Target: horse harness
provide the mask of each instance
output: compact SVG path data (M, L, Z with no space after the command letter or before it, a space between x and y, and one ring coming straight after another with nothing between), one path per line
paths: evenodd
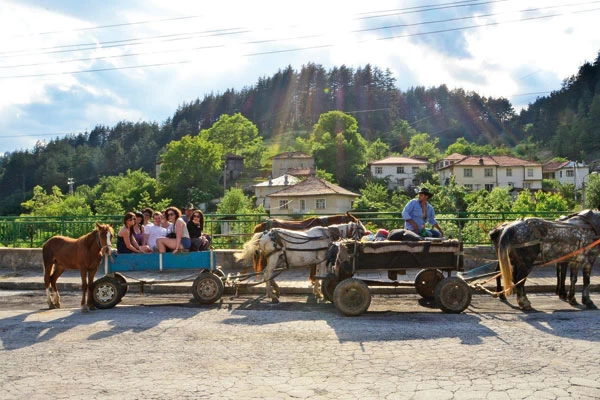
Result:
M281 231L274 231L272 230L268 233L274 247L273 251L268 254L265 254L265 259L280 251L281 252L280 256L284 259L286 268L289 268L289 262L287 256L287 251L302 252L316 252L329 250L331 242L326 247L314 248L303 248L301 247L295 248L284 245ZM286 238L289 244L302 245L316 240L331 239L331 232L329 227L323 227L328 230L330 234L326 236L307 237L304 239L300 239L294 242L290 241L290 237ZM347 237L353 236L354 232L349 229ZM316 260L317 264L328 259L326 258L322 261Z
M536 224L531 224L527 223L528 228L533 232L534 240L518 244L512 244L512 248L520 248L531 247L536 245L540 245L540 254L542 262L533 264L539 267L561 262L569 259L581 253L588 251L600 243L600 239L595 241L589 245L581 248L581 241L579 241L578 249L566 255L550 261L544 262L545 259L543 241L544 236ZM579 217L590 226L586 229L591 229L599 236L600 228L595 224L593 220L587 216L583 215L583 212L578 214L572 214L561 220L558 222L562 222L574 217ZM573 226L569 228L576 228ZM526 222L528 221L524 220L522 221Z
M96 234L95 241L98 247L101 254L104 254L105 249L107 249L111 247L111 246L108 240L107 239L107 244L103 246L102 245L100 238L100 231L98 230L95 231Z

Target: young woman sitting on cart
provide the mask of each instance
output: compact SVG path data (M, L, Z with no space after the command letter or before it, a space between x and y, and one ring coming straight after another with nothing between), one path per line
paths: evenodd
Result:
M168 220L173 223L173 231L171 235L173 237L159 238L157 240L157 247L159 252L163 253L170 249L175 253L184 249L189 249L191 245L191 241L188 229L186 223L181 217L181 211L175 207L170 207L165 210L165 214Z
M204 226L204 219L203 212L198 209L194 209L191 214L189 221L187 222L187 226L191 241L190 251L198 251L205 250L208 246L208 241L206 237L202 233Z
M117 253L142 253L153 252L148 246L143 246L139 244L134 235L133 227L138 223L136 214L132 212L127 212L125 215L123 220L124 224L118 232L117 241Z

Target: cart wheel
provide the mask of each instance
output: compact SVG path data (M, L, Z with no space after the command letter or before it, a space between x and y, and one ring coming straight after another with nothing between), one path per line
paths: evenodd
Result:
M107 309L112 308L118 304L121 300L122 296L120 296L121 284L119 280L115 278L106 276L94 282L92 289L92 301L95 307L99 309Z
M425 299L429 299L430 300L434 299L436 286L437 286L439 282L443 280L444 278L442 271L435 269L423 269L416 275L415 282L415 287L418 294Z
M323 279L321 282L321 290L326 301L333 302L334 295L334 291L339 282L339 280L335 275L331 275L328 279Z
M192 292L195 299L201 304L211 304L221 298L224 290L224 286L221 279L212 273L208 272L202 272L195 280L192 287Z
M435 298L437 306L443 311L449 313L459 313L465 310L470 304L472 296L471 289L465 281L457 277L450 277L442 280L437 286L435 290Z
M114 274L115 279L117 279L120 284L119 291L119 296L121 299L126 295L128 290L128 286L127 282L125 278L122 274L118 273Z
M353 278L349 278L339 283L334 290L333 301L337 309L345 315L350 316L358 316L367 310L371 301L371 295L367 284L361 280Z

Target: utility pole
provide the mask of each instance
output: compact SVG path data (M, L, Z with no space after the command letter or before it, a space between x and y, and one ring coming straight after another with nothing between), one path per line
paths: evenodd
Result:
M224 195L226 194L227 176L227 158L225 158L224 167L224 174L223 178L224 186Z
M67 182L69 186L69 195L73 195L73 189L74 179L72 178L68 178Z

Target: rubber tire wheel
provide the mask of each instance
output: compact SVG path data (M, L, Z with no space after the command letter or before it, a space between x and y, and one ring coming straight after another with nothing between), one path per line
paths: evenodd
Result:
M118 280L121 286L120 287L120 293L119 295L121 299L126 295L128 290L128 286L127 282L125 278L122 274L118 273L114 273L114 277Z
M342 281L335 288L333 297L336 308L346 316L358 316L367 310L371 301L371 293L366 283L359 279L350 278Z
M471 287L462 279L457 277L450 277L442 280L437 286L435 290L435 300L438 307L443 311L447 313L460 313L466 309L470 305L472 297Z
M94 282L92 289L92 301L95 307L99 309L109 309L115 307L121 300L122 296L120 296L121 287L121 283L117 278L107 277L106 276Z
M440 282L444 279L444 275L442 271L435 269L422 269L416 276L414 285L417 292L421 297L425 299L432 300L435 298L435 291L438 284Z
M195 279L192 288L192 293L195 299L201 304L211 304L220 299L224 291L224 285L221 279L212 273L208 272L203 272Z
M321 282L321 291L324 297L324 299L328 301L333 303L334 293L335 289L339 283L339 279L333 275L331 277L327 279L323 279Z

